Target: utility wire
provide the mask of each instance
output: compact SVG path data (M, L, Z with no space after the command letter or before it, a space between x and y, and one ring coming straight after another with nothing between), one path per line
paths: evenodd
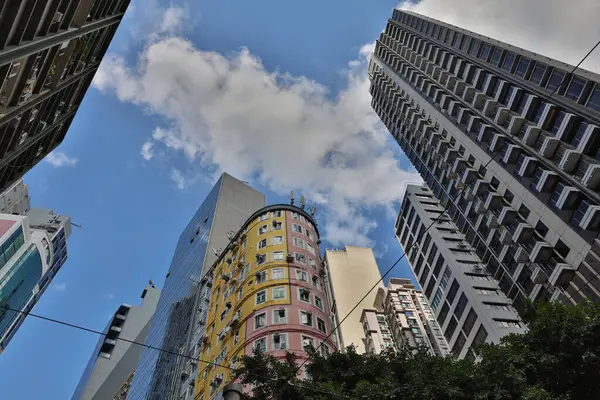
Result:
M107 336L107 333L106 333L79 325L29 312L19 310L6 306L0 306L0 308L36 318L49 322L61 325L86 332L96 334L100 336ZM224 365L179 353L162 348L153 346L140 342L119 337L116 338L119 340L157 351L203 363L217 367L221 367L235 372L235 369L229 366ZM310 385L293 384L289 382L287 383L291 386L311 390L318 393L326 394L346 399L355 400L355 399L344 395L317 389ZM249 372L248 374L260 378L276 382L280 381L277 378L267 377L254 373Z
M415 240L401 255L386 271L382 276L365 294L347 314L332 330L321 343L317 348L317 351L321 346L341 325L359 306L361 303L379 284L406 255L415 245L421 241L424 236L434 224L440 220L449 209L451 204L457 206L456 202L459 198L461 193L468 187L472 185L477 178L478 175L474 175L470 182L465 182L457 195L453 199L452 196L448 196L449 202L437 218L433 219L429 225ZM570 73L565 76L560 84L547 96L542 96L549 102L551 97L567 83L570 77L587 58L600 44L600 39L572 70ZM479 170L484 169L501 153L502 149L498 149L491 157ZM515 134L509 134L511 138L514 138ZM307 361L306 359L301 365L301 368ZM414 127L411 123L410 129Z

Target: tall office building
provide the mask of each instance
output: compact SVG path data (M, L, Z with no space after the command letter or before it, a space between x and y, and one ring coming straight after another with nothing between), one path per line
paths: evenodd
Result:
M5 191L0 194L0 213L22 215L28 212L31 207L30 204L30 199L27 186L26 186L21 178L9 186Z
M324 282L325 272L320 263L319 234L315 221L304 209L289 205L279 204L262 208L248 218L221 253L210 273L213 280L212 299L203 306L211 309L203 321L207 327L205 335L197 344L201 351L201 360L210 360L219 366L201 362L195 394L192 390L185 399L205 400L221 398L223 387L233 379L229 367L233 368L240 356L253 354L254 348L283 359L288 351L295 353L301 362L307 358L306 350L310 346L317 348L324 357L337 348L332 338L327 337L332 328L330 306L328 300L328 289Z
M151 319L155 311L161 291L151 283L143 291L141 296L143 300L141 306L133 306L123 303L118 307L99 340L85 369L78 385L71 400L124 400L128 392L130 382L140 358L143 347L131 342L144 343L149 329Z
M368 248L348 246L341 250L326 250L324 264L327 275L329 279L327 283L330 287L330 304L332 305L333 321L334 326L338 325L340 320L348 315L352 309L361 299L381 278L380 272L372 250ZM364 353L365 349L363 327L361 323L361 309L372 307L378 291L374 289L361 301L359 305L336 331L334 335L341 348L345 349L348 346L353 345L358 353ZM384 290L384 285L380 282L379 287Z
M4 190L23 175L62 142L80 104L127 8L130 0L78 0L70 1L49 0L45 1L4 1L0 3L0 190Z
M208 195L179 238L145 344L168 351L163 353L152 349L144 349L134 376L129 394L128 399L179 399L187 393L194 384L198 366L192 359L200 356L197 344L204 333L205 326L197 322L206 318L207 309L204 305L211 294L209 281L203 278L217 258L220 251L228 245L231 235L239 230L249 216L259 209L265 206L265 196L228 174L223 174ZM191 358L180 357L175 354L185 354Z
M369 66L373 107L443 205L449 207L449 214L483 262L487 271L500 283L500 287L519 308L523 299L556 299L575 303L587 297L595 301L600 300L600 279L596 279L600 266L600 246L596 240L600 226L600 82L600 76L581 69L570 75L573 66L414 13L395 10L377 44Z
M443 214L444 208L436 198L431 190L424 186L408 185L396 223L396 233L402 248L408 251L407 257L417 280L421 286L454 356L461 358L475 358L471 348L481 343L498 343L501 337L511 333L522 333L525 329L518 314L507 297L475 251L455 224ZM417 237L423 235L423 239L417 244L413 245ZM426 228L434 222L433 226L424 234Z
M3 306L16 310L28 312L32 309L51 282L53 278L65 262L67 257L66 238L71 234L71 223L70 218L55 213L51 210L32 208L24 215L0 214L0 345L0 352L4 350L26 317L26 315L15 311L1 308Z
M381 288L377 290L376 298L372 308L363 309L360 320L363 326L364 332L365 349L367 353L379 354L383 351L389 349L417 348L424 345L432 355L445 356L449 354L448 345L424 295L412 283L410 279L400 278L390 278L386 289Z

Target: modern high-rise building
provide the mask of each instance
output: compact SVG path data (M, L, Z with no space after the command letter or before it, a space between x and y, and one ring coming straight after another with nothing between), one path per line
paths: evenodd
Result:
M128 6L130 0L78 0L70 1L49 0L45 1L5 1L0 3L0 191L4 190L23 175L62 142L80 104Z
M30 199L27 186L26 186L21 178L9 186L5 191L0 194L0 213L22 215L28 212L31 207L30 204Z
M265 206L265 197L251 187L227 174L223 174L208 195L179 238L145 344L166 350L162 352L146 348L143 352L132 382L128 399L158 399L162 400L177 399L187 396L189 391L193 392L195 380L198 374L198 363L193 360L200 357L198 342L203 335L206 326L198 322L205 319L208 311L205 305L211 294L210 281L202 279L233 236L253 213ZM177 356L176 354L186 354L189 358Z
M596 240L600 227L600 76L574 67L529 51L414 13L395 10L377 44L369 66L373 107L396 140L438 198L483 263L487 272L499 282L501 290L520 308L524 298L538 300L555 299L575 303L585 298L600 301L600 246Z
M470 349L481 343L498 343L501 337L511 333L522 333L525 329L517 312L497 281L493 277L475 250L452 220L444 214L444 208L431 190L424 186L408 185L396 223L396 234L402 248L408 251L407 257L416 278L422 288L454 357L475 359L475 353ZM414 245L416 238L422 236L422 240ZM433 224L426 233L424 229Z
M64 264L67 258L66 239L71 234L71 219L47 209L40 209L32 208L24 215L0 214L0 352L4 350L26 317L27 315L13 310L17 310L27 313L32 309L51 282L53 278Z
M347 246L340 250L326 250L325 254L324 265L328 278L329 291L330 295L329 301L332 307L333 326L337 326L342 319L347 316L366 293L382 278L375 257L371 248L366 248ZM342 350L351 345L355 347L358 353L365 353L364 334L363 326L361 322L361 310L372 307L376 299L377 289L373 289L359 305L338 328L333 335ZM380 283L379 288L384 289L384 284Z
M379 354L383 351L389 349L399 350L405 348L416 348L424 346L429 350L430 354L443 357L449 355L449 347L424 295L412 283L410 279L400 278L390 278L386 289L379 288L372 308L363 309L360 320L363 326L364 332L365 349L367 353Z
M254 348L282 359L288 351L296 354L301 362L307 358L307 347L312 346L325 356L337 349L337 345L329 335L332 329L331 314L325 278L326 274L320 262L319 233L314 219L304 209L290 205L280 204L262 208L249 217L231 239L229 245L222 250L209 275L212 280L212 299L204 307L211 308L204 322L207 327L204 337L197 343L201 351L200 360L209 360L217 365L201 363L197 377L196 393L191 393L190 399L200 400L219 399L224 386L232 381L231 369L242 355L252 355Z
M101 336L84 371L79 383L73 395L71 400L125 400L132 377L141 355L143 347L131 342L144 343L149 329L151 319L155 311L161 291L151 283L143 291L141 296L143 300L141 306L133 306L123 303L118 308L103 332L105 336Z

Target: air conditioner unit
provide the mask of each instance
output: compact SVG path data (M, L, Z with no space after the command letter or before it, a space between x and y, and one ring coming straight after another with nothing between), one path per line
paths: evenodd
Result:
M57 11L54 16L53 21L53 22L60 23L62 22L64 15L63 13Z

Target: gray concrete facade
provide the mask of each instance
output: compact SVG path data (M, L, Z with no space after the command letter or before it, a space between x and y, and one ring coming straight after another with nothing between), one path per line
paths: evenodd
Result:
M600 301L600 247L597 240L600 224L600 76L574 67L499 41L413 13L396 10L379 39L369 67L374 109L442 204L492 276L498 281L502 290L520 311L525 298L544 301L552 299L575 303L585 298Z
M143 300L141 306L131 306L123 303L118 309L104 331L106 335L100 338L72 398L74 400L109 400L115 398L135 370L142 352L143 347L128 341L144 343L149 329L151 319L155 311L161 291L150 284L144 290L142 296Z

